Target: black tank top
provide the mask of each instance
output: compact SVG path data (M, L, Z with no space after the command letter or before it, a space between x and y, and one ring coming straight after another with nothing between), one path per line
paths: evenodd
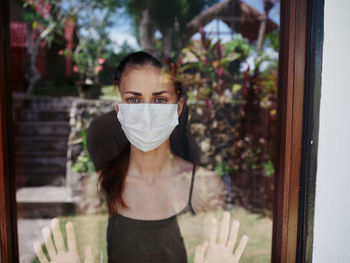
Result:
M146 220L134 219L118 214L111 214L109 217L107 231L107 241L108 263L187 263L187 255L183 239L181 235L177 220L177 216L188 211L195 215L191 202L195 171L195 165L194 163L192 173L189 197L186 207L178 213L168 218L157 220Z

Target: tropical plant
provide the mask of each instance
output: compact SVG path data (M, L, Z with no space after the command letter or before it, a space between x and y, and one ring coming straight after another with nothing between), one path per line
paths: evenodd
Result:
M203 140L215 143L221 147L226 148L218 151L214 150L215 146L207 146L208 155L215 159L213 167L220 174L229 173L234 184L247 196L241 199L239 204L249 208L266 208L271 209L272 205L273 177L274 172L273 165L275 161L275 140L277 81L277 57L271 56L275 47L271 45L276 43L269 40L264 45L264 49L257 53L257 46L248 42L237 34L233 40L223 44L219 41L214 42L206 37L205 33L201 30L201 39L184 48L182 54L179 58L180 70L180 77L187 86L191 94L190 98L195 102L191 107L193 112L198 112L198 108L206 114L202 121L206 130L203 136L208 139ZM230 137L234 139L229 145L222 142L216 138L225 138L225 132L231 132ZM228 119L222 121L221 114L230 108L230 119L232 123L227 124ZM227 147L232 147L229 159L222 159L228 156L220 153L226 152ZM273 32L269 39L275 40L275 33ZM216 162L218 153L220 158ZM203 105L197 103L203 101Z
M241 87L239 90L239 95L241 99L241 105L240 109L234 137L234 142L230 164L235 170L234 182L241 188L246 190L249 197L250 203L255 208L263 209L264 208L272 209L272 203L273 179L274 171L273 166L276 162L275 146L276 138L277 89L277 58L269 56L268 52L262 50L259 54L255 53L258 57L254 62L253 68L248 67L243 73L243 78ZM249 177L251 180L240 180L239 177ZM265 46L266 50L271 47Z
M27 51L29 59L28 68L25 75L29 84L27 90L27 94L32 94L33 90L36 86L41 77L40 73L37 68L37 59L40 47L49 47L57 36L63 36L65 23L70 20L77 22L88 34L84 34L81 38L81 42L73 57L83 69L88 68L88 75L96 75L101 69L101 65L105 55L105 48L108 43L105 31L107 27L111 25L111 19L121 5L120 0L46 0L39 4L35 1L23 0L23 6L25 10L23 18L27 24L28 32L28 46ZM68 50L65 51L61 50L59 55L63 54L69 56L74 55ZM90 51L94 51L94 57L89 57L85 54L81 54L87 51L88 55ZM80 71L79 67L74 69ZM96 29L91 28L96 25ZM98 20L101 16L102 20ZM79 34L81 32L75 31Z
M88 172L90 173L95 172L95 169L90 156L87 149L87 129L82 129L80 132L80 136L82 139L82 144L83 148L75 163L73 165L72 169L76 172L82 173L83 172Z
M191 42L193 43L183 49L179 59L180 69L181 74L179 74L183 81L196 96L196 101L204 101L204 109L206 112L206 119L207 123L213 116L213 111L217 110L214 105L221 107L223 103L232 100L231 96L233 92L233 87L240 82L240 69L242 64L250 54L250 45L238 35L232 41L222 44L220 40L214 42L206 36L205 32L201 28L201 40Z
M76 21L78 25L77 35L79 42L72 53L68 50L64 50L64 55L71 56L75 64L73 68L73 71L79 74L80 80L89 83L87 84L99 83L99 74L102 70L105 62L110 52L109 48L111 41L109 37L108 28L112 26L119 11L121 6L121 1L117 0L91 1L92 4L85 7L76 17Z

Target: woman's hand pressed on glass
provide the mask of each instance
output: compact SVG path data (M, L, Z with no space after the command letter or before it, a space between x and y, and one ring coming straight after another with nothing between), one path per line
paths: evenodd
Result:
M204 230L207 231L207 239L201 244L196 247L195 256L194 263L238 263L242 255L246 245L248 238L245 234L242 238L234 254L233 251L236 242L239 226L239 221L235 220L232 223L231 230L229 231L230 212L225 211L222 216L222 218L218 240L216 240L217 234L217 221L215 217L211 216L207 222Z
M77 247L76 237L74 231L74 226L72 222L67 222L66 227L68 249L66 250L64 241L59 225L59 219L55 218L51 220L51 225L53 237L53 241L51 237L51 232L49 227L44 227L42 231L45 244L49 256L48 260L44 253L39 242L35 242L33 245L34 250L38 258L41 263L93 263L93 257L91 247L86 247L84 257L84 261L81 261L79 255Z

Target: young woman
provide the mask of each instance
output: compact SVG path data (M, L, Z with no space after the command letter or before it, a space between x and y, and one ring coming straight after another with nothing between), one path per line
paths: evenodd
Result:
M151 55L145 52L136 52L124 57L117 69L116 79L122 100L115 105L115 112L126 139L120 138L120 142L125 142L120 148L116 157L111 160L99 171L101 187L106 197L109 214L107 237L108 263L123 262L163 262L185 263L187 259L186 250L177 222L177 215L189 211L193 214L206 210L221 208L225 208L225 186L221 178L216 173L198 165L198 157L187 126L186 98L182 85L176 78L176 68L163 63ZM202 246L197 254L201 254L206 248Z
M176 73L149 54L144 52L136 52L126 57L120 64L117 70L117 82L121 98L115 109L122 129L129 142L125 146L118 157L103 168L100 176L102 188L106 195L110 215L107 233L108 254L109 262L186 262L186 251L177 223L176 216L186 211L190 211L194 214L203 210L203 208L214 209L225 206L225 186L220 176L190 161L192 157L190 148L187 154L188 160L174 153L171 144L170 136L175 128L179 125L179 118L182 114L185 102L184 93L180 82L176 80ZM185 131L187 120L180 125L178 133L185 135L175 143L187 145L188 141Z

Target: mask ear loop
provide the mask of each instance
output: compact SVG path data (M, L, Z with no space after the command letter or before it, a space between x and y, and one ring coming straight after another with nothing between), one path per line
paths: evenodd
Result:
M196 167L200 161L196 159L196 155L194 154L195 150L196 142L194 137L192 136L193 141L191 143L190 136L191 135L192 135L190 131L190 127L189 120L187 120L187 125L186 123L185 130L186 138L188 146L189 158Z
M190 131L188 130L189 126L188 124L186 127L186 134L188 142L189 150L189 157L193 164L196 166L198 165L198 160L196 160L196 158L193 153L194 147L194 146L190 144L190 139L189 141L188 137L189 139L188 134Z

